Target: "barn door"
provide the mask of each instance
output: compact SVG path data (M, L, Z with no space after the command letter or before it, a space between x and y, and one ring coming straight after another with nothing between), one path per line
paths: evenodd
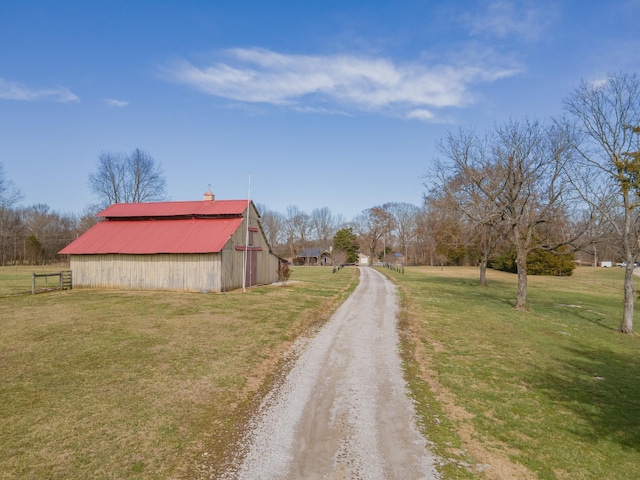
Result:
M245 270L245 276L246 286L253 286L257 284L257 256L258 252L254 250L249 250L247 253L247 260Z

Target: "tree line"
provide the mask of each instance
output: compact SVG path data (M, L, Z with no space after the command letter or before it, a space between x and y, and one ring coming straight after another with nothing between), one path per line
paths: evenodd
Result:
M47 204L36 204L26 207L13 205L0 195L0 266L25 264L30 265L38 265L55 262L61 260L58 252L94 224L95 220L93 213L86 213L82 215L70 214L62 214L52 210ZM22 196L14 197L20 200ZM5 177L0 177L1 182Z
M332 213L328 207L314 209L310 214L301 210L295 205L288 206L285 214L270 209L263 205L257 205L261 218L262 226L268 241L275 253L284 258L294 259L308 249L316 248L322 251L332 251L335 263L342 263L341 253L346 255L344 261L354 262L356 253L362 253L374 260L391 263L394 252L402 255L403 263L418 264L433 264L436 258L435 245L429 231L427 210L421 206L400 202L391 202L366 209L350 221L346 221L342 215Z

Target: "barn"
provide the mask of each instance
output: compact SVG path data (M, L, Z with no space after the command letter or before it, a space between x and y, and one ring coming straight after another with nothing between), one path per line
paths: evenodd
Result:
M74 287L113 288L152 290L177 290L211 292L223 292L248 286L269 284L277 281L279 258L272 253L261 227L259 214L251 200L217 200L209 190L201 201L158 202L123 204L113 204L98 214L102 220L58 253L69 255Z

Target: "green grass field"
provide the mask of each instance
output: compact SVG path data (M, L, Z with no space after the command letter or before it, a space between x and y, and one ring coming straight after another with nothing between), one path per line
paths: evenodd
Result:
M403 345L407 372L428 436L437 443L436 452L446 460L446 478L473 478L483 472L489 478L594 479L640 479L640 338L616 333L622 314L622 269L583 268L572 277L529 277L529 312L521 313L513 309L516 291L516 276L489 270L489 287L479 287L477 268L407 268L405 275L388 272L400 285L403 297Z
M245 293L209 294L169 292L130 292L81 289L35 295L13 295L0 298L0 479L173 478L206 478L217 469L237 438L258 394L278 368L278 359L296 336L326 318L357 283L357 268L344 269L334 275L329 268L294 268L289 285L252 288ZM14 271L1 270L0 279L15 275Z
M287 287L262 287L226 294L76 290L30 295L10 295L0 298L0 479L171 478L215 478L262 392L278 370L281 357L296 336L323 321L357 284L357 269L303 268L296 268ZM404 275L383 269L398 285L401 301L401 345L405 369L422 425L435 453L442 459L443 478L640 479L640 338L616 333L622 315L622 269L580 268L573 277L529 277L529 312L515 312L516 275L488 271L489 287L479 287L477 268L407 268ZM9 268L0 270L0 290L6 278L17 274Z

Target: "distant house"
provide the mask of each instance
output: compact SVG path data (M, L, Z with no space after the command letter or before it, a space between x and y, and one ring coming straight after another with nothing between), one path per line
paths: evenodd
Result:
M160 290L178 290L216 292L228 291L246 286L269 284L277 281L278 257L272 253L260 225L258 213L253 203L246 200L215 200L213 194L207 191L203 201L164 202L125 204L114 204L97 214L104 219L58 253L69 255L74 287L91 287Z
M362 266L369 265L370 263L370 257L366 255L359 253L358 255L357 264Z
M333 262L331 252L327 251L328 250L322 251L317 248L306 248L298 255L293 259L293 265L316 265L329 266L333 265Z
M398 266L404 266L405 264L405 258L403 254L397 252L393 254L393 265Z

